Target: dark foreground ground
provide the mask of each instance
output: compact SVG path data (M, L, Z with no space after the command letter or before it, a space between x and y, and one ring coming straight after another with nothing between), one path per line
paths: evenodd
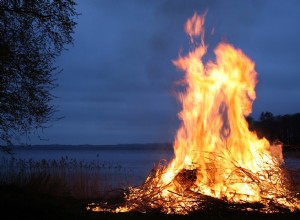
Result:
M216 209L213 211L202 212L184 216L180 215L167 215L159 213L149 213L145 214L139 213L121 213L117 214L109 213L99 213L89 212L84 209L88 201L78 200L66 196L62 197L45 195L45 194L34 192L32 190L22 189L12 185L0 185L0 220L11 219L37 219L41 220L56 219L71 220L80 219L120 220L129 220L134 219L150 220L186 219L205 220L212 219L229 220L247 219L255 220L264 219L262 220L273 219L279 220L283 219L287 220L291 219L300 220L300 212L296 213L274 214L267 214L243 212L237 212L219 211Z

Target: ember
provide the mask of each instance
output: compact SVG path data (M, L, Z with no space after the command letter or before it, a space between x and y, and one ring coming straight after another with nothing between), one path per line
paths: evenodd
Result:
M141 186L129 189L125 196L125 204L118 207L110 207L94 205L88 207L94 211L126 212L131 211L148 212L154 210L169 213L187 214L193 211L207 209L212 205L225 206L230 209L251 210L266 212L278 212L284 210L295 211L300 209L299 193L297 194L290 183L289 177L282 167L283 161L281 152L276 151L276 156L272 152L272 146L265 138L259 139L255 133L249 131L245 118L252 112L252 104L256 97L255 88L257 82L256 77L255 64L240 50L227 43L220 43L215 50L216 62L210 61L205 64L201 61L207 51L207 47L204 43L204 16L200 16L195 13L193 17L187 21L185 29L191 41L195 45L195 49L185 56L180 57L173 62L176 67L185 72L184 85L186 91L178 95L182 105L182 110L179 114L182 124L177 133L174 144L175 159L168 165L160 165L155 168ZM200 38L200 44L196 43L197 38Z

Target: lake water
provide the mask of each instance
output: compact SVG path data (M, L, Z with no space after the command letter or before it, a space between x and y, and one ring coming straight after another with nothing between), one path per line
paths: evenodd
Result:
M96 146L87 145L79 146L57 145L17 147L13 147L13 156L18 159L27 159L40 160L44 159L49 160L59 160L62 158L72 158L81 161L89 162L94 161L98 163L103 163L121 167L132 173L132 180L133 184L139 184L143 182L155 164L157 164L163 159L170 161L174 156L173 150L171 144L144 144L146 145L137 144L135 145L130 145ZM300 158L285 158L286 166L293 169L300 169ZM6 157L10 157L7 154L2 154Z

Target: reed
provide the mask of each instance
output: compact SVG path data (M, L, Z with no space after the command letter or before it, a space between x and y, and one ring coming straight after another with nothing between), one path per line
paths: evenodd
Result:
M19 159L12 157L0 157L0 184L13 184L37 192L44 193L56 196L71 196L80 199L91 199L105 197L109 192L118 188L127 188L134 172L119 165L98 161L87 161L66 157L62 157L58 160L47 160Z

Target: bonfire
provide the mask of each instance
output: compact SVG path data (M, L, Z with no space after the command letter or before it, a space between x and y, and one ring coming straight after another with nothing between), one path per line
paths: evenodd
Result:
M185 24L185 30L194 48L187 55L181 56L173 62L176 67L185 73L182 82L186 90L178 95L182 108L179 117L182 122L174 141L174 149L175 157L169 164L163 163L155 166L143 184L137 187L129 187L125 193L125 202L114 206L91 204L88 208L94 211L125 212L133 211L144 212L158 211L166 213L187 214L196 211L209 209L217 204L218 207L223 206L229 209L252 210L267 212L295 211L300 210L300 203L299 194L295 190L288 174L284 168L284 162L280 146L272 146L265 138L259 139L254 132L249 131L245 117L251 113L253 102L256 98L255 87L257 83L257 75L254 62L240 50L228 43L221 42L214 51L215 61L202 62L208 48L204 41L204 21L205 15L201 16L195 13Z

